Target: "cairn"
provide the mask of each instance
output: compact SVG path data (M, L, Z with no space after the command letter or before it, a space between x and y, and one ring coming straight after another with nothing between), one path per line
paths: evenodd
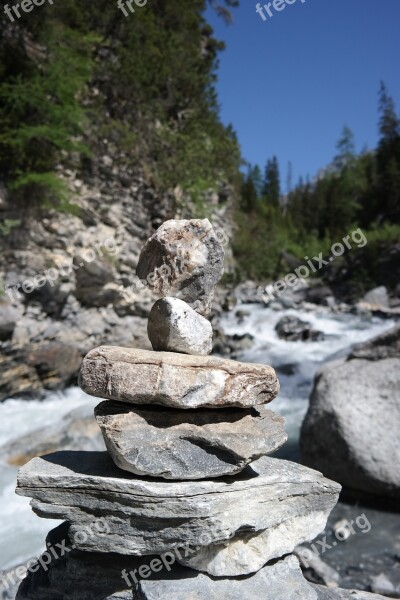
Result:
M39 516L66 520L66 524L49 535L52 540L65 536L69 544L68 556L55 560L48 572L26 578L17 597L21 600L120 599L206 600L219 597L228 600L317 598L315 590L302 576L297 559L291 554L296 546L313 539L324 529L329 513L337 502L340 486L307 467L267 456L285 444L284 419L265 407L279 392L279 383L272 367L210 357L213 330L208 319L215 288L223 273L223 248L208 220L174 221L165 222L143 247L137 269L138 276L161 296L150 312L147 328L153 351L104 346L91 351L83 361L79 383L86 393L105 399L94 409L108 452L59 452L31 460L19 473L17 494L32 497L32 508ZM104 527L94 526L100 518Z

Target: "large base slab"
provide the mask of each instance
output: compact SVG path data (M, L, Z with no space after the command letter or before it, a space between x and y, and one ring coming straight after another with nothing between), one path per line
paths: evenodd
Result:
M156 557L124 557L119 555L88 553L68 550L61 556L44 565L32 565L32 571L22 583L15 600L198 600L385 600L383 596L337 589L332 590L311 584L304 579L297 559L292 555L270 563L257 573L249 577L217 579L204 574L200 574L177 564L163 565L160 571L151 570L149 566ZM63 525L52 531L47 539L50 547L57 548L66 541L69 548L68 528Z
M34 459L20 470L17 491L20 495L32 497L32 508L41 517L68 520L71 524L71 533L77 549L85 551L113 552L129 555L161 554L179 548L186 549L181 553L183 562L189 560L194 568L220 576L246 574L256 571L267 561L292 551L296 545L314 538L324 528L327 517L337 501L340 489L339 485L326 479L319 473L297 464L267 457L261 458L237 476L192 482L172 482L139 477L125 473L116 467L107 453L93 452L61 452ZM100 517L106 525L100 532L94 525ZM82 531L89 531L91 535L82 535Z

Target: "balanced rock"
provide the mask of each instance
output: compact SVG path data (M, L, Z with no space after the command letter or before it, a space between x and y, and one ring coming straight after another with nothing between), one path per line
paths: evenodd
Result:
M301 449L304 462L311 467L319 469L328 476L349 488L372 494L400 497L400 473L398 467L400 460L400 439L399 434L400 412L400 358L386 358L382 360L371 360L355 358L344 362L336 361L323 367L317 375L310 401L309 409L302 427L301 438ZM368 347L372 354L374 346L371 342ZM363 354L360 347L356 355ZM382 345L380 352L385 353Z
M208 356L192 356L184 354L157 352L108 346L103 346L91 351L84 359L80 375L80 387L87 393L94 396L134 404L157 404L185 409L202 407L219 408L236 406L245 408L270 402L278 394L279 386L275 371L270 366L244 363Z
M175 482L139 478L118 469L106 452L77 452L56 453L34 459L20 469L18 480L17 494L33 498L31 506L40 517L69 520L71 536L78 550L131 555L161 554L181 548L181 558L195 568L216 575L247 574L259 570L267 561L291 552L297 545L315 538L325 527L327 516L337 502L340 486L326 479L319 473L302 466L282 460L265 457L257 460L236 476L210 480ZM105 527L99 532L92 524L101 519ZM82 531L90 531L90 535L82 536Z
M191 220L171 220L164 223L145 244L140 255L137 267L137 276L156 293L161 296L177 296L186 302L202 315L207 315L210 311L216 285L223 275L224 250L210 223L207 219L202 220L195 219Z
M250 462L260 457L271 453L283 445L287 438L284 429L284 419L263 407L247 409L199 409L190 411L148 406L138 408L120 403L103 402L95 409L96 419L101 428L108 451L118 467L135 474L175 480L195 480L239 473Z
M196 355L206 355L211 353L212 349L212 339L213 335L211 323L204 317L199 314L194 310L185 302L177 298L167 297L156 302L152 308L149 316L148 325L148 335L154 351L166 351L177 352Z

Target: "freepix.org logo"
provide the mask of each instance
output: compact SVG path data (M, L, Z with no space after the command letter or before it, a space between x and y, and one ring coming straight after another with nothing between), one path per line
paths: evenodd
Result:
M259 15L261 19L265 22L269 20L274 16L275 12L281 12L285 9L287 5L291 5L295 4L298 0L273 0L273 2L268 2L263 6L258 2L256 6L256 11ZM303 5L306 0L300 0Z
M11 8L8 3L4 7L4 13L7 15L11 22L15 22L15 18L20 19L22 15L21 10L25 13L31 12L35 7L39 7L45 4L46 0L22 0L22 2L11 6ZM53 5L54 0L47 0L50 5Z

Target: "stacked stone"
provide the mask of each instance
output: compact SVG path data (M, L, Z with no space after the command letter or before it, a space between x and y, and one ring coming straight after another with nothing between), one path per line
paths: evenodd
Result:
M192 599L251 597L270 581L271 593L264 589L263 599L278 598L275 588L281 576L287 577L287 585L282 582L283 597L317 598L313 590L308 597L295 557L285 558L278 564L266 564L293 552L296 545L314 539L324 528L328 516L337 501L340 486L312 470L293 463L268 457L286 441L283 418L264 407L277 395L280 387L274 370L269 366L242 363L209 356L212 345L212 329L208 319L215 288L223 272L223 249L208 220L168 221L144 244L136 273L163 297L154 304L149 317L148 332L154 351L102 346L90 352L83 361L79 383L86 393L105 399L94 411L109 453L64 452L33 460L20 471L17 492L32 497L32 507L40 516L66 519L75 548L80 552L109 554L136 557L142 566L148 556L150 568L138 578L133 598L173 598ZM167 580L151 567L156 554L167 568L166 555L189 569L176 566ZM92 526L101 517L107 525L105 532ZM235 585L230 577L254 574ZM200 576L190 575L190 569L204 573ZM91 536L78 535L84 530L90 529Z

